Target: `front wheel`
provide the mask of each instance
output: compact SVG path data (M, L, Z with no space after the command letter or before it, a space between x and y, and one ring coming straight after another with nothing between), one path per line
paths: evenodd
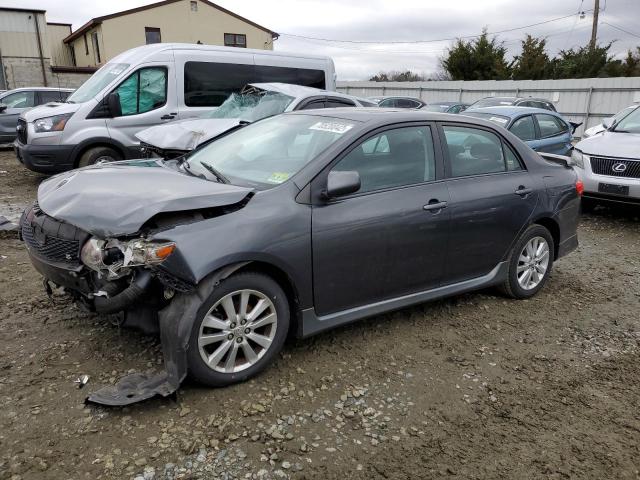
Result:
M94 147L89 149L83 153L78 162L78 167L80 168L99 163L117 161L122 159L119 153L113 149L108 147L98 146L100 147Z
M522 235L515 245L510 255L508 269L508 276L500 289L511 298L524 299L534 296L544 285L547 281L552 269L554 256L554 241L549 231L541 225L531 225Z
M193 327L187 352L189 373L196 381L209 386L222 386L242 381L256 374L265 368L281 350L287 336L290 315L288 301L282 289L276 282L266 275L251 272L233 275L222 282L212 293L199 310L197 319Z

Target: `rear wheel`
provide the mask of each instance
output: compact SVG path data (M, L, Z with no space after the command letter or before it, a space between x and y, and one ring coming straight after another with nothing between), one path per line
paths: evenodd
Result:
M80 168L102 162L111 162L121 160L121 155L115 150L109 147L99 146L101 147L94 147L89 149L83 153L78 162L78 167Z
M522 235L514 247L510 255L508 276L501 288L504 293L513 298L524 299L534 296L544 285L547 281L553 267L554 245L553 237L547 229L539 225L531 225Z
M222 386L242 381L258 373L268 365L282 348L287 335L290 314L287 298L279 285L269 277L258 273L240 273L225 280L212 293L200 309L191 334L187 355L190 375L199 382L209 386Z

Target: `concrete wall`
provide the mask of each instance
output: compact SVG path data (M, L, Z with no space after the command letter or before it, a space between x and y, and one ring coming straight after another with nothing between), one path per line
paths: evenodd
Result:
M67 24L47 23L47 28L48 40L51 57L51 64L55 66L73 66L73 60L68 46L61 41L72 33L71 24Z
M420 98L428 103L442 101L459 101L470 103L488 96L502 96L541 97L552 101L556 109L568 120L584 123L576 132L576 136L581 136L584 129L601 123L603 118L613 115L625 107L640 101L640 77L626 77L621 78L595 78L587 79L500 81L442 81L420 82L389 82L347 81L337 82L337 91L359 96L398 95L406 95Z
M24 58L12 57L7 58L3 57L2 62L3 63L7 89L19 88L24 87L41 86L45 86L42 70L42 65L39 58ZM53 86L52 82L53 80L49 59L44 59L45 67L44 69L48 86Z

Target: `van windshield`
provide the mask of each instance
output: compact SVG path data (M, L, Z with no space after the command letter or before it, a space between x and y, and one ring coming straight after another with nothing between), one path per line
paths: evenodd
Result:
M93 98L105 87L124 72L129 66L129 64L119 63L107 63L96 72L70 96L67 100L68 103L83 103Z

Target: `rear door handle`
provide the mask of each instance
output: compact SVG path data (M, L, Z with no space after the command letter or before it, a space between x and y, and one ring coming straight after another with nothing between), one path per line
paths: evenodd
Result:
M175 114L166 114L161 117L161 120L170 120L175 118Z
M532 188L528 188L523 186L519 186L515 193L516 194L523 197L533 192L533 190Z
M423 206L423 209L427 211L437 211L447 207L448 203L446 201L431 200L429 203Z

